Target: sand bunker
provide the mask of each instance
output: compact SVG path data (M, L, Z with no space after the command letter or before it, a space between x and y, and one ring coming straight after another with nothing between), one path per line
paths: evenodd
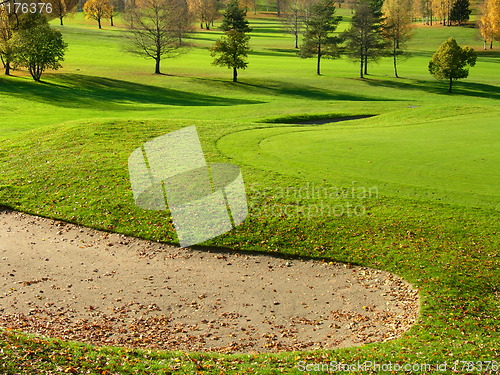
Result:
M169 350L234 352L271 352L287 350L308 350L320 348L336 348L393 339L399 336L415 322L418 314L418 293L402 279L392 274L364 267L351 267L341 264L212 250L181 249L167 245L89 229L66 223L15 212L4 210L0 212L0 326L71 340L76 340L94 344L153 348Z

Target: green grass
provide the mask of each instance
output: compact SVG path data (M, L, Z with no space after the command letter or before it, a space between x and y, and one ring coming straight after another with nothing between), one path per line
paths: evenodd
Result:
M452 33L459 41L480 48L481 42L472 28L419 27L410 47L414 57L400 64L401 79L393 78L389 59L370 65L370 77L364 81L357 78L357 65L344 59L323 61L323 76L315 76L314 60L300 60L293 52L293 38L279 32L277 20L260 16L250 21L255 30L249 68L240 74L241 84L229 83L230 71L212 66L207 48L221 35L218 30L197 32L192 38L193 47L177 58L164 61L164 76L152 75L153 62L123 53L123 36L120 28L100 30L78 15L61 28L70 47L62 71L43 75L44 84L33 83L24 72L14 72L19 77L0 77L0 205L103 229L166 242L177 242L168 213L143 211L134 205L127 172L127 157L135 148L154 137L192 124L197 126L208 161L236 163L242 168L251 209L249 218L236 229L203 245L308 257L361 264L394 272L421 289L421 316L419 322L399 340L333 351L252 355L232 355L166 352L105 348L41 338L10 331L0 331L0 372L7 374L65 372L102 374L235 373L298 373L297 361L354 363L367 360L379 362L432 363L461 360L487 361L499 357L498 326L499 313L498 168L498 103L500 82L497 53L481 53L469 79L458 82L452 95L426 72L428 60L439 44ZM361 115L378 116L328 125L289 125L275 121L308 118ZM349 206L363 207L363 215L324 214L328 208ZM296 193L313 190L338 194L300 195ZM362 188L377 188L375 194L359 195Z

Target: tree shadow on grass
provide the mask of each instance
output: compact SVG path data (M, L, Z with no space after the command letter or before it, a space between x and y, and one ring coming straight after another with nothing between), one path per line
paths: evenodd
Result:
M290 83L267 81L267 84L258 84L242 83L242 86L246 88L249 91L262 91L272 95L276 95L315 100L332 100L355 101L392 101L392 99L386 98L380 98L359 94L347 92L323 89L315 87Z
M226 106L261 103L260 101L220 97L171 89L119 80L100 77L75 74L56 74L54 82L41 84L24 79L8 79L0 78L0 93L20 98L62 107L79 108L91 108L99 110L142 110L141 106L135 107L134 104L168 105L175 106Z
M500 90L498 86L464 81L460 80L453 83L453 91L450 95L448 91L448 81L434 81L414 80L406 79L403 81L402 81L366 78L363 80L368 84L374 86L385 87L404 90L418 90L440 95L467 96L471 96L492 99L500 99Z
M479 58L490 58L489 63L493 62L496 63L500 63L500 50L492 50L486 49L488 50L484 50L476 51L476 53Z
M303 85L290 82L278 81L272 80L260 81L253 79L249 82L241 79L238 83L226 81L221 81L210 79L197 77L192 79L208 84L213 89L218 86L222 86L226 89L229 87L241 90L249 94L271 96L281 96L290 98L331 101L400 101L400 99L383 98L342 91L330 90L307 85Z

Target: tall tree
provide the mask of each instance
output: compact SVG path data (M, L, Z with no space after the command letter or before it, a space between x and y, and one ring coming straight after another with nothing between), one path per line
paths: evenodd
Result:
M110 26L114 28L114 19L121 13L125 11L125 5L123 1L124 0L109 0L110 2L111 8L108 14L108 18L110 22Z
M500 0L485 0L481 7L481 16L478 23L479 28L484 40L484 49L486 49L489 40L490 48L491 50L493 47L493 40L500 40Z
M323 0L312 5L309 17L305 23L306 30L300 50L300 56L303 58L317 57L316 71L319 76L321 73L321 58L335 58L339 56L338 45L340 39L336 36L332 35L336 28L342 17L335 15L335 4L333 0Z
M413 6L411 0L385 0L382 7L383 17L383 28L384 36L388 39L392 46L391 55L392 53L395 78L398 77L397 64L398 56L401 56L404 52L404 48L406 43L411 37L413 29L412 14Z
M34 27L20 29L13 38L13 43L16 50L14 60L17 65L27 67L32 77L35 81L39 82L44 71L48 69L52 69L56 70L61 67L60 62L64 60L64 55L67 45L63 40L61 32L50 27L46 19L43 15L34 13L25 16L36 19Z
M246 33L253 31L249 26L248 20L246 19L245 10L241 8L238 0L230 0L227 5L225 10L223 14L223 19L220 28L224 31L234 30L240 32Z
M295 48L299 49L298 40L304 26L305 14L305 10L301 2L297 0L292 0L287 6L285 10L282 14L281 21L285 30L294 37L295 43Z
M380 21L380 17L377 13L367 1L362 1L357 6L355 14L352 19L351 27L342 34L343 38L347 41L345 49L347 56L355 60L359 60L360 64L360 78L363 78L368 73L367 66L369 60L375 61L379 59L383 54L387 44L382 35L382 29Z
M415 5L416 9L420 14L422 18L422 23L428 25L432 26L433 22L434 13L433 2L432 0L415 0Z
M190 12L198 19L201 29L205 28L209 31L211 23L217 18L219 14L219 10L217 4L217 0L189 0L188 4Z
M9 17L8 11L4 7L0 7L0 58L3 64L5 71L5 75L10 75L11 65L13 61L15 51L14 46L12 42L13 32L16 25L12 22L18 23Z
M287 4L287 0L275 0L277 16L280 17L281 17L283 11Z
M233 82L237 82L238 73L238 69L245 69L248 65L247 59L247 54L250 50L249 45L249 41L250 37L243 32L232 29L225 32L226 35L219 39L211 49L211 56L215 58L212 64L219 66L225 66L233 70Z
M131 8L126 15L125 20L131 47L128 51L139 55L145 58L155 60L155 74L161 74L161 60L165 58L173 57L177 55L177 50L180 46L179 40L179 36L176 30L172 28L173 20L177 18L175 3L171 0L138 0L135 7Z
M434 54L429 64L429 71L437 80L445 79L449 80L449 91L451 94L452 90L453 80L469 77L468 76L469 71L468 66L472 67L475 65L477 56L473 49L466 47L460 47L454 38L450 38L442 44Z
M51 0L52 8L52 10L51 15L58 18L60 22L60 25L63 26L63 19L69 14L74 11L76 4L74 1L70 0Z
M172 17L170 25L170 28L173 34L177 37L179 45L183 45L183 38L188 34L193 31L192 20L193 19L192 14L189 10L188 4L186 0L172 0L173 4L173 14L177 15L176 17Z
M112 12L112 6L109 0L88 0L83 6L83 10L86 15L86 19L93 19L97 21L99 29L103 28L102 27L101 21L110 17L110 15Z
M470 1L468 0L455 0L455 1L452 6L450 14L450 21L452 21L457 22L458 26L461 26L461 24L468 21L471 13L470 6Z

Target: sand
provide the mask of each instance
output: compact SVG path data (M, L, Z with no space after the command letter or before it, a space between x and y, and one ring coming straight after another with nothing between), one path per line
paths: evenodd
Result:
M204 248L186 249L87 228L4 209L0 211L0 326L32 333L93 344L189 351L212 351L228 353L249 353L338 348L395 339L408 330L417 319L419 310L418 291L399 277L383 271L337 263Z

